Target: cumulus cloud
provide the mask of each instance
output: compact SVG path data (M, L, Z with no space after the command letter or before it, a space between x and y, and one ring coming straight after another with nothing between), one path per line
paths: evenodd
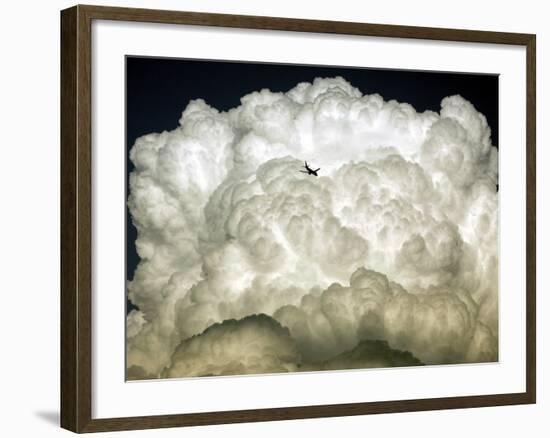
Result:
M458 95L443 99L440 112L419 113L409 104L385 100L379 95L364 95L341 77L299 84L285 94L262 90L243 97L239 106L227 112L219 112L202 100L190 101L176 130L139 137L129 155L136 168L130 176L129 208L138 232L136 247L141 260L128 287L129 298L140 308L127 316L127 351L128 375L157 377L249 372L293 371L298 363L341 363L346 353L363 345L363 352L379 351L364 344L380 341L390 350L407 351L426 364L492 361L498 358L498 152L492 145L487 121L470 103ZM269 322L252 320L236 327L225 321L262 313L270 316ZM247 355L244 338L252 335L249 324L259 325L254 351ZM321 169L318 179L298 172L305 159ZM227 337L233 346L215 354L214 346ZM362 367L377 363L361 359Z
M170 365L163 371L162 376L168 377L223 375L268 373L296 371L301 361L300 354L288 330L271 318L265 315L252 315L239 320L228 320L212 325L201 334L185 340L179 345L172 356Z
M300 371L338 370L366 368L382 368L406 366L418 366L423 364L409 352L390 348L386 341L376 340L362 340L358 345L348 352L343 353L324 361L310 364L306 363L301 367Z
M161 377L166 378L197 376L210 376L308 371L401 366L417 366L423 364L410 353L391 349L386 341L373 341L365 340L351 350L320 362L305 361L295 341L291 336L289 330L274 319L264 314L251 315L239 320L228 320L212 325L200 334L184 340L176 349L169 364L161 373Z

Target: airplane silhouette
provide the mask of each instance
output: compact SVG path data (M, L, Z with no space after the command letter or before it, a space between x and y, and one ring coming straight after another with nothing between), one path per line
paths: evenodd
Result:
M307 170L300 170L300 172L310 175L318 176L317 172L321 169L320 168L313 170L315 169L311 169L308 165L306 160L305 162L305 164L303 167Z

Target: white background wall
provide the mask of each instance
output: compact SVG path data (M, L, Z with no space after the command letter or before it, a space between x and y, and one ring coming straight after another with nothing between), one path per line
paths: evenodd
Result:
M0 19L0 121L0 260L0 434L7 437L27 436L35 437L67 436L71 433L58 428L59 380L59 16L59 10L74 5L69 0L4 2ZM549 385L543 369L550 363L550 348L542 349L550 327L544 320L546 306L545 291L550 280L543 263L550 235L544 225L550 220L544 187L547 178L544 171L549 155L542 147L548 140L550 128L542 122L548 119L549 90L544 79L549 77L548 48L550 37L549 14L543 1L525 0L520 2L465 0L460 2L389 0L381 2L281 0L266 2L247 0L185 0L179 1L111 0L107 2L89 1L95 4L323 19L536 33L537 37L538 117L538 322L538 404L533 406L504 407L265 423L105 434L109 436L167 437L172 436L202 437L260 436L267 437L315 435L326 437L345 434L381 436L436 437L490 436L495 437L542 437L548 435L550 410Z

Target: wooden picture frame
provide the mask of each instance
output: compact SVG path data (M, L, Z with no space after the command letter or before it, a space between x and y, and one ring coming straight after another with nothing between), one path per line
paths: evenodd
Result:
M536 35L525 34L341 22L265 17L89 6L78 6L61 11L61 427L76 432L89 432L296 419L507 405L536 403L536 252L535 243L536 199L535 187L536 183L535 121L536 95L535 67ZM526 391L518 393L324 405L167 415L92 419L92 255L92 158L91 154L92 110L91 73L92 69L91 28L92 20L106 20L290 31L463 42L472 42L524 46L526 50L526 146L527 168L526 218L527 224L526 247Z

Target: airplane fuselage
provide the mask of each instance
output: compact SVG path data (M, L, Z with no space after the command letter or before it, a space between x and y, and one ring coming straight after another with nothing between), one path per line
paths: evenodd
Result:
M302 173L306 173L309 175L318 176L317 172L321 169L320 168L316 169L313 169L308 166L307 162L303 162L306 164L303 167L307 170L305 171L301 171Z

